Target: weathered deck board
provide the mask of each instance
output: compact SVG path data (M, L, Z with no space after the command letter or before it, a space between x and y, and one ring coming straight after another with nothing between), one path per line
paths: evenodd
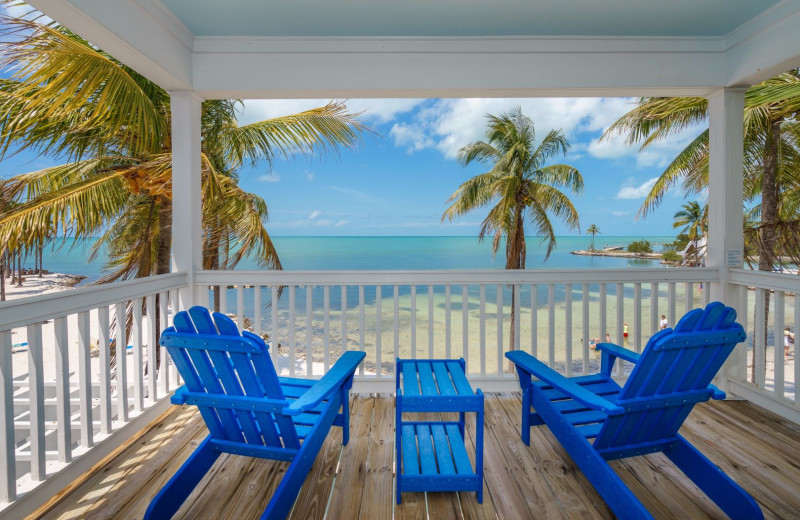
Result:
M341 448L341 433L337 428L328 436L291 514L294 520L361 518L427 518L438 520L445 518L486 519L527 517L612 519L611 512L545 427L533 428L529 448L519 438L520 399L518 394L497 394L486 396L484 504L478 504L473 493L405 493L401 507L394 503L394 401L392 396L357 396L351 402L351 443ZM800 427L744 401L730 401L699 404L686 423L681 433L752 494L760 504L767 518L790 518L800 509ZM141 518L151 499L207 433L198 415L189 408L176 408L172 414L162 419L138 440L93 473L85 482L33 518ZM214 518L238 520L258 519L288 464L223 455L181 509L176 518ZM661 454L610 463L656 518L724 518L721 512ZM475 441L474 419L468 417L466 441L470 451Z

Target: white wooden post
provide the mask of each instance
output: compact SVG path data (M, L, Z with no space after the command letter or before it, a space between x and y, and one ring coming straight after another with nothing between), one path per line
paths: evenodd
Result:
M736 286L730 283L730 269L743 267L743 120L745 87L723 88L709 96L709 221L707 266L719 268L719 280L710 287L712 300L724 302L740 311L740 300ZM719 383L726 390L729 379L736 380L743 378L746 370L746 347L742 343L732 354L720 373Z
M171 92L173 197L172 228L172 272L187 272L188 287L180 290L180 308L187 309L192 306L195 300L195 290L194 273L202 268L201 171L201 99L192 92Z

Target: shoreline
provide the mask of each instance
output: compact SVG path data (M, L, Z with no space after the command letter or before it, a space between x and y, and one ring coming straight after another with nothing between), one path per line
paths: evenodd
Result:
M593 256L614 257L639 259L662 260L662 253L635 253L619 250L607 250L581 250L571 251L569 254L583 256Z
M12 285L10 276L5 279L5 287L6 301L14 300L27 297L63 291L73 288L87 278L86 276L68 274L64 273L48 273L41 276L40 278L37 274L23 275L23 281L21 286L17 286L16 283Z

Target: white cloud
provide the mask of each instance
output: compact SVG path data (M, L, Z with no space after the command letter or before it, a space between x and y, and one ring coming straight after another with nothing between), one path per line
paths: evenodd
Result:
M308 220L312 220L315 219L321 215L321 211L317 210L314 210L307 218Z
M270 174L261 175L258 179L259 181L264 182L275 183L280 181L280 177L278 174L272 173L268 173Z
M411 122L395 125L390 134L397 146L404 147L412 151L424 148L435 148L449 158L454 158L459 148L473 141L483 138L486 125L486 113L497 115L508 112L518 106L533 119L540 136L552 129L560 129L576 145L576 149L584 149L587 147L576 140L581 132L601 130L631 109L631 100L624 98L567 98L473 99L440 99L427 104L418 110Z
M650 179L638 186L632 186L622 187L617 194L615 198L622 199L640 199L645 197L650 191L658 179L658 176Z
M612 216L618 217L622 217L627 216L631 213L628 211L612 211Z
M310 182L314 181L315 177L315 174L312 172L308 170L304 170L306 171L304 172L308 181Z
M332 100L326 99L306 99L284 100L251 99L243 102L244 107L239 118L240 124L247 124L262 120L291 114L327 105ZM356 113L363 113L363 117L366 121L381 124L392 121L400 114L410 111L425 101L421 99L355 99L351 100L342 100L346 105L349 111Z
M334 227L340 227L346 225L349 221L345 219L344 219L337 221L334 225Z

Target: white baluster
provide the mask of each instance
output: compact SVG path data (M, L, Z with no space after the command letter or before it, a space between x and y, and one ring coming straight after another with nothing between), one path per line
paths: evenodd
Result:
M111 425L112 419L111 387L109 333L109 308L106 306L102 306L97 309L98 319L99 374L100 420L100 430L102 434L109 434L113 431Z
M12 335L10 330L0 331L0 406L4 423L0 429L0 501L9 502L16 500L16 470L14 412L13 392Z
M379 380L383 378L382 361L382 285L376 285L375 310L376 310L375 323L375 333L376 337L375 341L376 357L376 376Z
M31 477L32 481L41 481L46 479L45 434L45 427L44 422L45 418L43 360L41 322L27 326L29 391L30 413L30 431Z
M93 446L92 401L91 375L90 352L90 325L89 312L85 311L78 314L78 341L79 361L78 368L80 413L81 421L81 437L80 444L82 447L89 448Z
M117 370L116 374L117 384L117 395L118 405L117 416L119 421L124 422L128 421L127 354L127 342L126 326L127 322L126 305L123 301L115 305L116 331L116 360ZM66 341L66 331L63 339ZM66 356L66 348L64 352Z
M313 334L312 318L313 304L313 295L311 285L306 285L306 331L305 335L306 343L306 374L309 376L313 375L313 352L312 348ZM363 340L361 348L363 351ZM362 372L363 370L363 363L362 365Z
M66 463L71 462L72 458L71 421L69 377L69 353L67 321L66 317L56 317L54 321L54 329L56 372L57 427L59 462Z

